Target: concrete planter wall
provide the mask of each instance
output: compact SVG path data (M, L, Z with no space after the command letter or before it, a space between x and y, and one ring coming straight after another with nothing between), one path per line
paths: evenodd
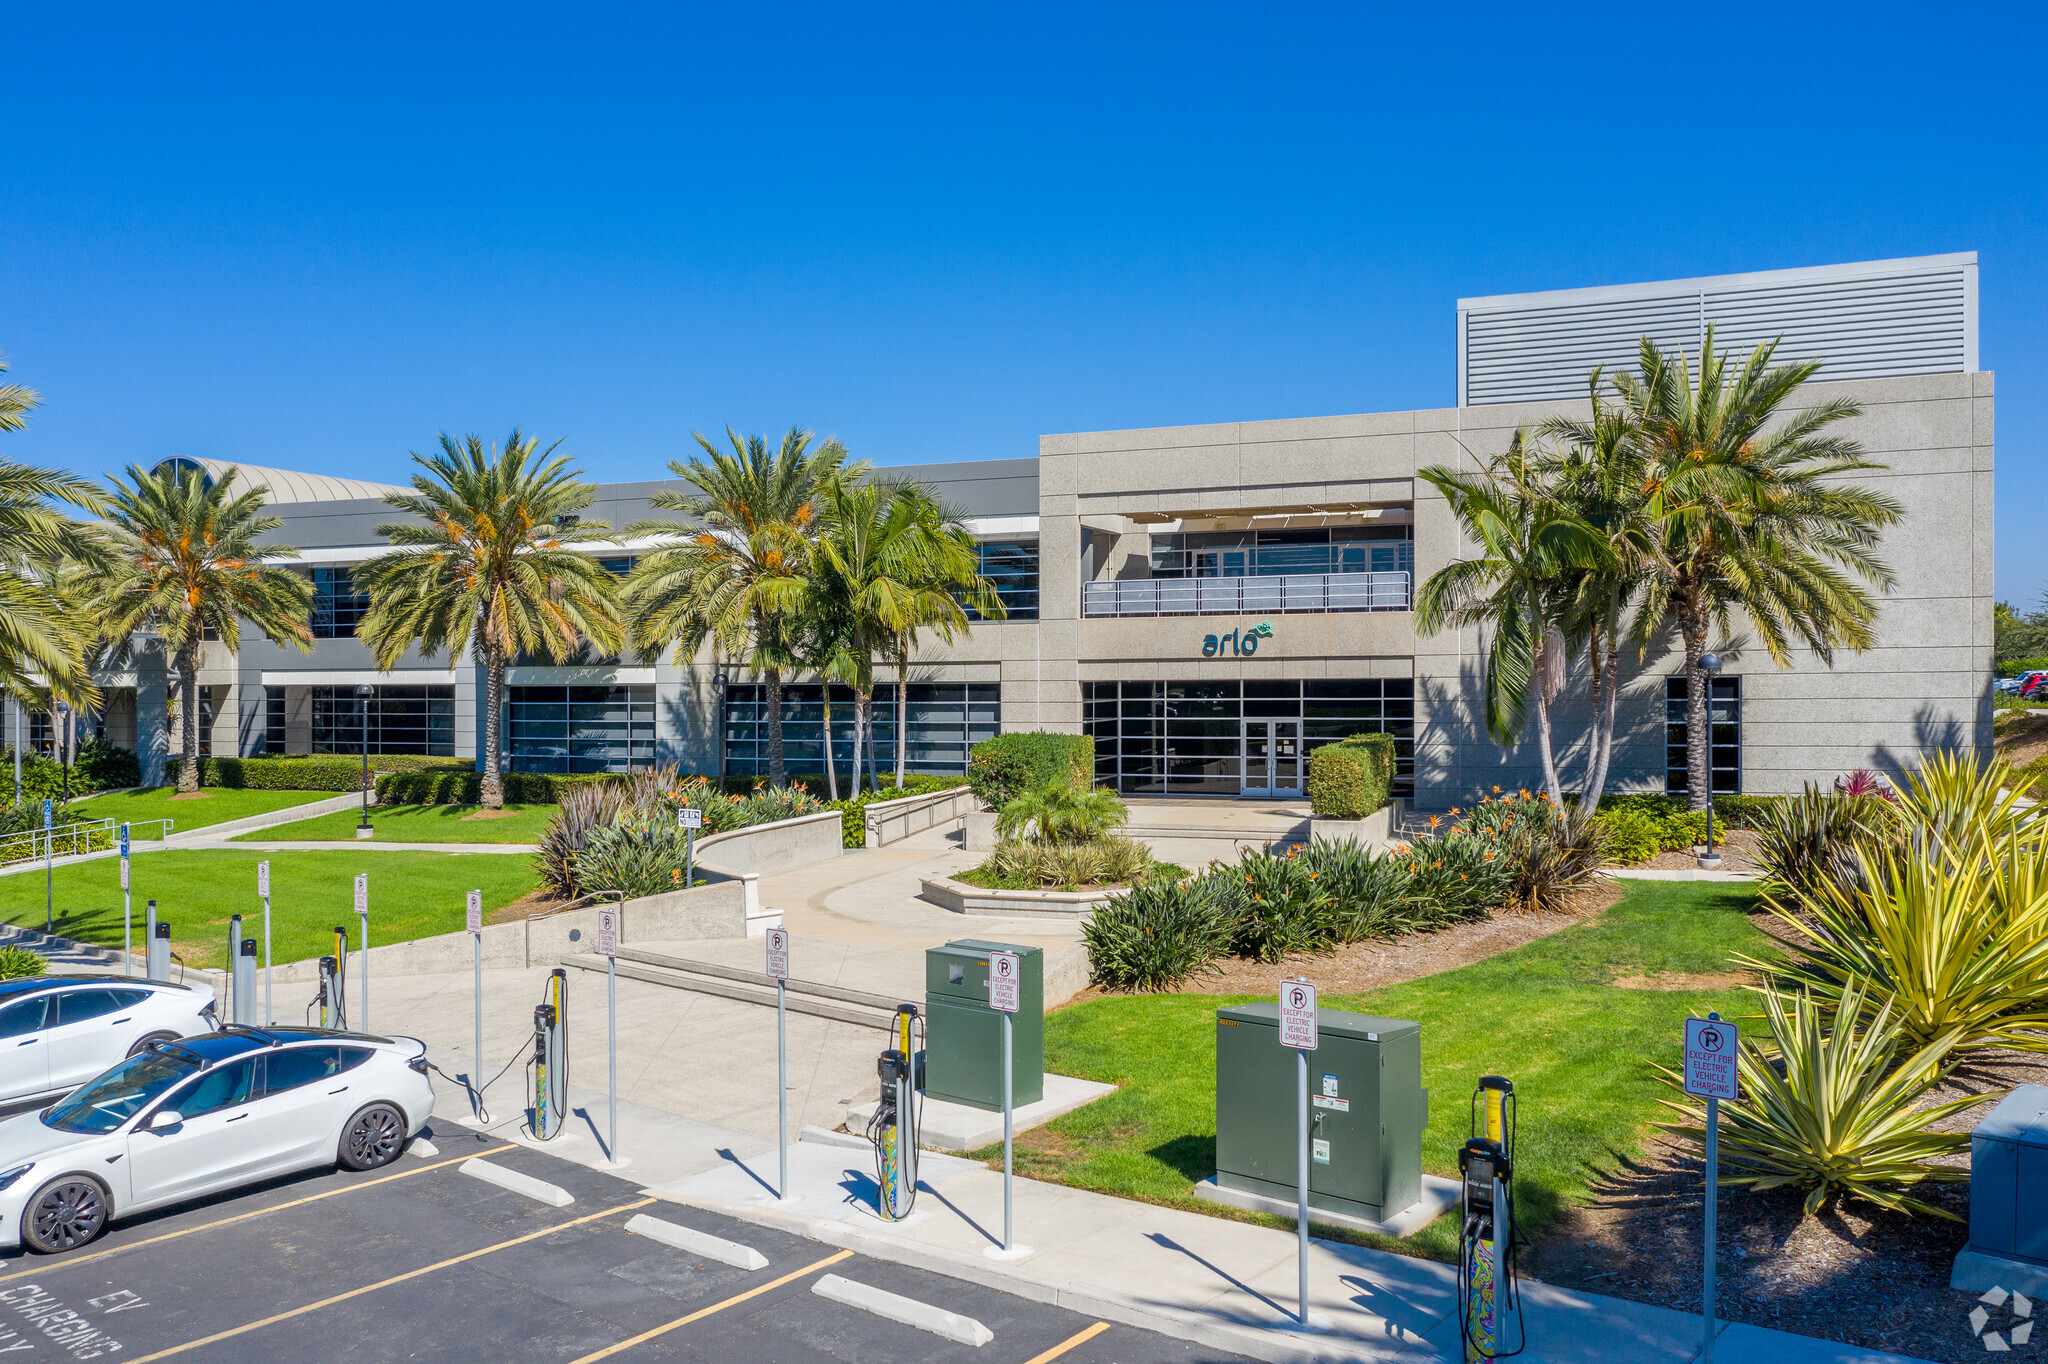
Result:
M1333 842L1355 841L1370 849L1384 849L1404 841L1399 832L1403 825L1403 802L1395 800L1362 820L1339 820L1315 815L1311 822L1311 841Z
M699 840L696 845L696 869L710 876L739 884L743 899L744 936L759 937L769 928L781 926L781 911L762 908L758 886L759 876L805 867L837 858L843 853L843 817L839 811L828 811L724 832Z
M921 881L923 898L946 909L969 915L1014 916L1074 919L1083 918L1110 898L1112 891L1078 892L1017 890L990 890L949 878L934 878Z
M998 817L996 812L976 807L968 809L964 817L965 849L969 851L989 852L993 850L998 841L995 831Z
M626 901L620 905L620 939L628 943L692 938L740 937L746 933L742 887L736 880ZM589 906L545 916L487 926L481 931L484 965L495 968L549 967L570 953L593 950L599 906ZM473 966L475 949L469 932L461 931L371 948L371 978L467 971ZM275 966L272 979L278 984L316 982L317 958ZM219 972L200 973L219 986Z
M950 790L870 803L863 810L865 825L865 848L883 847L930 828L952 823L978 807L970 787L964 785Z

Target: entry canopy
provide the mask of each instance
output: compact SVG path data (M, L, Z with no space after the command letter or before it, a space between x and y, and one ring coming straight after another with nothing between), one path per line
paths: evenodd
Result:
M1404 524L1413 520L1411 507L1404 505L1331 502L1323 503L1224 509L1162 509L1155 511L1122 513L1124 519L1133 524L1166 533L1182 531L1314 529L1339 526Z

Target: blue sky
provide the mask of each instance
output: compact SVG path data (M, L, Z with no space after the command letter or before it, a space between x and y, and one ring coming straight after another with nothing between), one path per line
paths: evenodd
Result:
M0 350L46 401L8 455L97 473L176 452L398 481L439 430L560 437L596 479L654 477L696 430L818 428L878 463L1031 455L1042 432L1451 405L1456 297L1973 249L1981 255L1983 365L1998 372L1998 590L2030 602L2048 585L2044 475L2048 179L2036 62L2048 25L2037 6L1938 16L1900 6L1567 9L1343 6L525 7L357 6L23 6L11 14L0 104L9 150L0 186Z

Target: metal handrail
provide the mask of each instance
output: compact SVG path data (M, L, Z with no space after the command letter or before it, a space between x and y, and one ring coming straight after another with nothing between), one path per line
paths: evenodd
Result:
M1088 617L1399 611L1411 610L1411 575L1403 570L1382 572L1228 577L1131 579L1084 583L1083 616Z
M114 846L114 838L121 821L106 816L98 820L78 821L48 829L36 828L12 835L0 836L0 865L40 856L70 856L97 850L104 851ZM128 821L132 832L135 827L159 824L165 826L157 841L166 840L175 827L175 819L161 818L156 820ZM58 841L67 842L67 852L57 855L53 850ZM95 839L102 834L106 835L106 843L101 848L94 848ZM26 841L27 851L18 850L17 845Z

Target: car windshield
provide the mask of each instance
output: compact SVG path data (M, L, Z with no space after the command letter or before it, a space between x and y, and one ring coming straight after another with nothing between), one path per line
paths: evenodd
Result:
M84 1133L105 1133L113 1131L172 1086L202 1067L199 1059L177 1048L156 1048L126 1060L67 1097L43 1116L44 1124L59 1130Z

